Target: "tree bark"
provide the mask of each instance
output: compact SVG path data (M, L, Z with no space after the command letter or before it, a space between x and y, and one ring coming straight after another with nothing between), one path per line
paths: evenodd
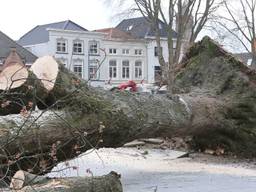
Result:
M107 192L105 191L112 192L122 192L122 186L120 180L120 175L114 172L110 172L108 175L97 177L86 177L64 178L49 178L47 177L34 175L27 172L19 171L19 174L16 173L13 178L10 188L14 190L17 190L21 192L32 192L36 191L45 192L54 192L58 191L63 192Z
M163 95L150 95L120 91L112 92L88 87L85 82L60 65L58 76L54 87L44 99L43 108L52 110L46 110L34 112L27 119L19 115L2 118L0 124L1 171L3 175L7 172L11 175L20 169L38 174L43 174L48 172L59 162L72 158L85 151L94 147L120 147L125 143L138 138L161 136L165 137L182 136L193 136L193 148L203 150L209 148L213 149L221 147L230 152L244 156L256 156L256 152L253 150L256 145L256 73L230 55L213 41L207 37L200 42L194 45L186 55L182 67L176 70L175 87L178 95L170 97Z

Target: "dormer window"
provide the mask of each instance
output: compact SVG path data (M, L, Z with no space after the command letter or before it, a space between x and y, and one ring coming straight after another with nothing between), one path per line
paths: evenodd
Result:
M82 40L77 40L73 41L73 54L82 54L85 52L83 50L84 44Z
M159 28L160 30L163 29L162 25L163 24L159 23Z
M127 27L127 31L131 31L133 27L133 25L131 25Z
M67 40L62 38L61 39L57 39L56 48L57 53L67 53Z

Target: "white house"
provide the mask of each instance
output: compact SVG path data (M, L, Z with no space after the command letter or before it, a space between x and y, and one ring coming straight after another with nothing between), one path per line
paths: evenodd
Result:
M94 31L89 31L75 23L69 20L60 22L37 26L20 38L18 42L37 56L52 55L63 63L68 68L90 82L94 85L100 85L108 83L117 84L128 80L132 80L139 82L154 83L156 75L160 70L157 54L157 48L154 31L144 17L130 19L124 20L114 28L102 29ZM160 22L161 48L166 61L168 56L166 24ZM173 31L175 37L177 32Z
M156 43L154 30L151 25L144 17L139 17L137 18L125 19L115 27L118 29L124 31L132 35L134 38L144 40L146 45L147 52L148 78L148 82L150 83L154 83L156 79L155 80L157 73L161 72L160 65L158 59L157 43ZM161 42L161 47L165 60L168 61L168 54L167 33L167 26L163 22L159 20L159 27ZM174 49L175 47L175 41L177 34L174 30L173 32L174 42Z
M147 54L146 45L144 40L138 40L131 36L117 29L104 29L90 32L71 21L64 21L45 25L37 26L22 37L17 42L38 56L52 55L59 60L75 73L88 80L94 85L101 85L107 83L117 84L129 80L133 80L137 82L143 81L148 82Z

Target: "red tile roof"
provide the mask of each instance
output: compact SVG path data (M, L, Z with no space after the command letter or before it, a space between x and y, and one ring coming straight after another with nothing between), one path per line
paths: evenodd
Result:
M107 34L107 38L112 39L121 39L130 40L128 39L134 40L135 38L131 35L130 34L115 28L107 28L103 29L99 29L94 31L99 32L105 33Z

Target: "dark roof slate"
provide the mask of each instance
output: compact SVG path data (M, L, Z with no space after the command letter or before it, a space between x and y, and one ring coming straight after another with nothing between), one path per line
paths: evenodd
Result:
M155 35L155 33L152 25L148 22L146 18L142 17L140 17L136 18L126 19L124 20L116 26L116 28L123 31L128 32L133 36L137 38L145 38L151 36L149 37L154 37ZM167 28L168 26L163 22L159 20L160 30L160 36L163 37L167 37ZM173 35L175 39L177 37L177 33L173 30Z
M18 43L24 46L28 45L32 45L37 44L44 43L49 41L49 33L47 30L48 28L55 29L71 30L76 31L88 31L88 30L70 20L66 20L66 21L59 22L42 25L39 25L34 28L21 37L18 41Z
M17 43L9 37L2 32L0 30L0 58L1 60L6 59L6 58L10 53L12 48L15 48L17 52L21 58L21 59L25 61L25 63L34 63L37 58L37 56L36 56L32 53Z

